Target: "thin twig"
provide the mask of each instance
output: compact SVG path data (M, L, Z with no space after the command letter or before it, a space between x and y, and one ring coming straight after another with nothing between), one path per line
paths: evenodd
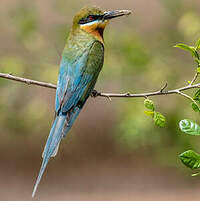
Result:
M200 88L200 83L196 83L198 84L189 85L176 89L165 91L163 90L167 88L167 84L159 90L157 91L144 93L134 94L128 93L130 92L124 93L103 93L95 91L92 94L93 97L99 97L97 96L108 98L111 100L111 98L134 98L141 97L146 98L151 96L155 96L166 95L175 94L184 95L180 93L182 92L180 91L184 91L196 88ZM44 87L49 88L56 89L56 85L49 83L42 82L24 78L11 75L12 74L8 74L0 73L0 77L3 78L20 82L30 85L35 85ZM190 100L193 100L190 96ZM186 96L186 94L184 94L185 98Z
M197 71L194 77L190 83L190 85L193 85L199 75L199 71L198 73Z
M191 97L188 95L180 91L177 91L178 94L185 97L191 101L196 105L198 106L197 102Z
M165 84L160 90L161 93L167 88L168 84L169 83L165 83Z

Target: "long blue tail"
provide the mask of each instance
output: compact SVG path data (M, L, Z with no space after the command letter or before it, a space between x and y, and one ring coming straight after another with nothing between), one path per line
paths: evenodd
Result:
M32 197L34 197L43 174L45 170L47 165L50 158L55 156L58 150L61 139L67 134L71 127L73 123L77 117L80 112L80 108L76 107L70 115L70 117L67 121L67 116L65 115L60 115L55 118L54 122L49 135L42 155L43 159L39 174L38 176L33 190Z

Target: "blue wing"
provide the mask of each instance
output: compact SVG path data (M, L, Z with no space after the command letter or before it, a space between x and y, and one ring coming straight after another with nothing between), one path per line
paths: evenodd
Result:
M72 62L67 60L64 56L61 62L59 77L57 85L56 98L56 112L59 112L60 109L62 112L66 112L79 102L79 100L83 93L84 93L85 89L92 79L93 76L85 73L86 65L88 57L89 51L85 51L82 55Z

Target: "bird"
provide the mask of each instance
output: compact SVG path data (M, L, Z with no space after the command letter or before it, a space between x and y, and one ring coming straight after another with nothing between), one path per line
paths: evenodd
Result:
M61 140L66 136L94 88L98 77L103 65L104 59L104 40L103 35L105 27L111 19L130 14L131 10L125 10L103 11L97 7L84 7L74 16L71 30L69 34L62 54L57 84L55 103L55 116L42 156L43 159L39 173L31 196L34 197L43 174L50 158L56 156Z

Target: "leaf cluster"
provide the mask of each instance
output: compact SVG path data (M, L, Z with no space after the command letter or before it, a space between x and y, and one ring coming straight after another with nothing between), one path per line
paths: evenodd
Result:
M156 125L159 127L164 127L166 123L166 120L164 116L159 112L155 111L155 106L152 100L151 100L147 98L147 99L144 100L144 106L149 110L143 112L148 116L152 117L155 124Z
M200 154L199 154L192 150L187 150L179 155L179 157L182 163L187 167L193 169L199 169L200 167ZM196 136L200 136L200 127L197 123L193 121L188 119L184 119L179 122L179 126L182 132L188 135ZM200 72L200 57L198 52L200 49L200 39L196 42L195 46L189 46L185 44L178 44L174 47L177 47L190 52L192 56L197 64L196 74L196 78L197 78ZM193 101L191 105L193 110L196 112L200 112L200 107L199 109L200 101L200 89L198 89L195 93L193 97L190 98L193 100ZM200 173L200 172L192 175L193 176L199 175ZM189 84L194 84L190 82L189 82Z
M197 153L192 150L188 150L180 154L179 157L183 164L187 167L193 169L199 169L200 167L200 154ZM191 120L187 119L180 121L179 126L182 132L183 132L188 135L196 136L200 136L200 126L195 122ZM198 175L198 173L197 173L195 174L191 175L194 176Z

